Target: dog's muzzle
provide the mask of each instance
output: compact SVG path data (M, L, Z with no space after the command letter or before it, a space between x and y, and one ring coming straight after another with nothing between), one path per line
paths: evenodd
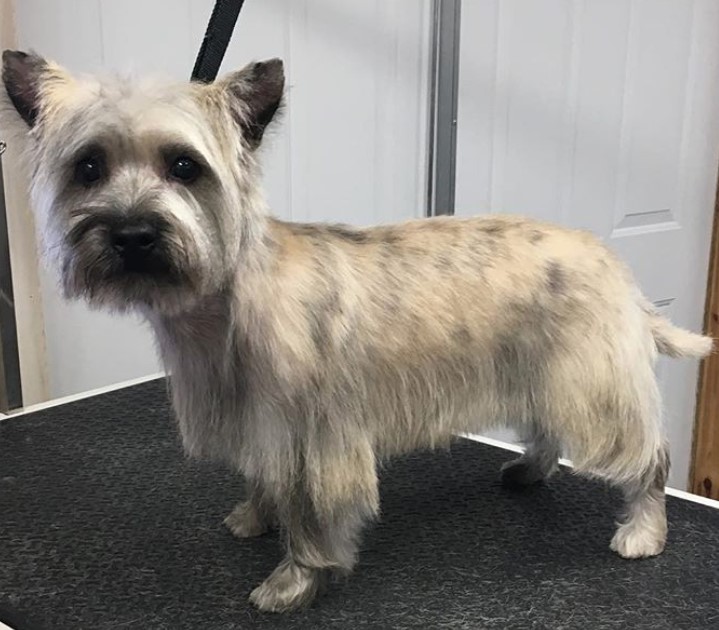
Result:
M101 213L85 217L73 227L68 237L70 248L74 253L75 262L82 268L96 274L95 280L110 280L127 276L137 277L142 276L164 282L177 280L178 271L177 254L172 243L178 240L169 238L170 226L160 217L153 215L124 215L112 213Z

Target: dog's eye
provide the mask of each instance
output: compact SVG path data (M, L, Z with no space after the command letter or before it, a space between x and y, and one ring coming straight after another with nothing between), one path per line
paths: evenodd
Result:
M84 186L90 186L98 182L103 176L103 165L100 159L95 157L88 157L77 162L75 166L74 178L77 183Z
M200 175L202 170L199 164L189 157L180 157L173 162L170 168L170 176L174 179L182 183L188 184L196 180Z

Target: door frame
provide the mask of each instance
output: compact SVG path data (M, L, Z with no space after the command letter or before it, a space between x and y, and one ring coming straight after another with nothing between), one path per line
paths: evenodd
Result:
M708 279L707 284L704 329L708 335L718 340L715 345L715 352L702 362L697 391L697 401L691 467L690 492L713 499L719 499L719 181L715 201Z
M2 157L7 147L4 141L0 140L0 381L0 412L4 413L23 407L23 400L17 325L11 260L9 244Z
M2 349L8 359L18 354L20 382L22 386L22 404L27 405L37 404L48 400L49 394L41 284L38 251L35 235L35 230L27 192L29 188L26 169L23 165L22 144L16 134L3 130L0 140L7 141L7 150L3 156L3 178L9 255L12 266L12 282L17 342L17 352L13 349L15 343L4 340L7 345ZM17 48L17 35L15 29L15 0L0 0L0 48L5 49ZM16 379L13 390L17 393L19 384ZM13 367L9 372L18 374Z
M457 136L457 118L459 91L459 61L461 18L461 0L432 0L432 18L431 29L428 121L426 216L450 215L454 214L456 179Z

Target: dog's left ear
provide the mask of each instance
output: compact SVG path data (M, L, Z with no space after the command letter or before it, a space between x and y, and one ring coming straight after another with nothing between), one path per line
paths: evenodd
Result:
M9 97L15 108L30 128L35 124L40 111L40 87L42 75L49 68L46 60L39 56L18 51L4 50L3 55L3 62L2 79Z
M247 141L254 148L259 146L266 128L273 118L281 104L284 90L284 75L283 62L276 58L265 61L252 63L241 70L226 76L222 82L225 88L229 91L237 106L238 120Z

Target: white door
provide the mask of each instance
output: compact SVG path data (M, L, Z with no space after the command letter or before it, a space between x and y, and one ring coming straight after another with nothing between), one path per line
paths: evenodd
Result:
M644 292L679 325L701 330L719 149L719 3L715 0L465 0L462 10L456 204L459 215L489 211L518 213L591 230L601 237L630 264ZM665 405L665 418L673 462L670 485L687 488L695 401L697 362L662 359L658 368Z

